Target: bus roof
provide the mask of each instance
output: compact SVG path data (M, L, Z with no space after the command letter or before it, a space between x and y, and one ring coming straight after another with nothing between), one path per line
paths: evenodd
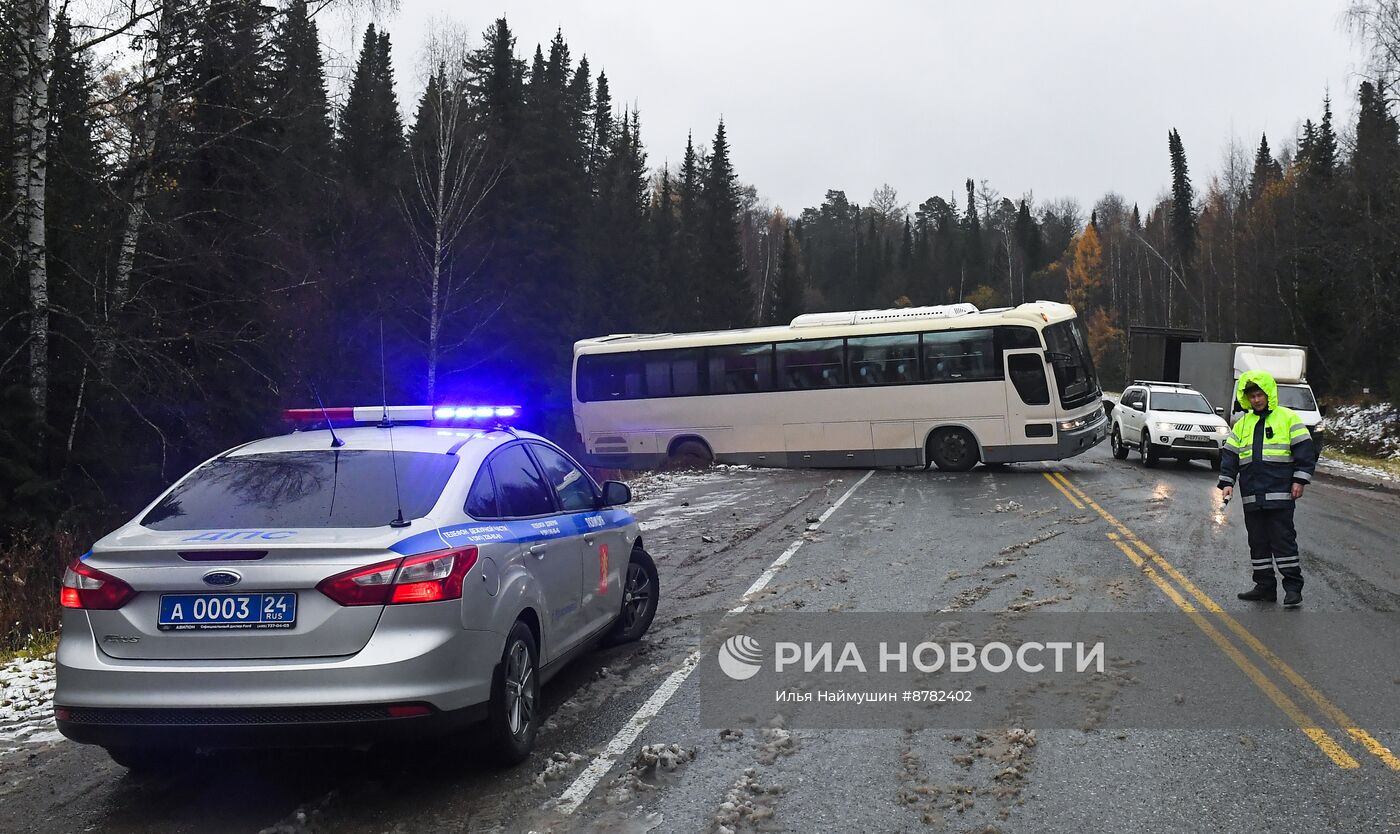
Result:
M575 354L587 354L758 342L773 342L840 337L983 327L1001 324L1016 324L1040 327L1073 318L1076 314L1071 305L1043 300L1021 304L1013 308L999 308L980 311L970 304L936 307L807 314L794 319L790 325L685 333L638 333L616 334L579 340L575 344Z

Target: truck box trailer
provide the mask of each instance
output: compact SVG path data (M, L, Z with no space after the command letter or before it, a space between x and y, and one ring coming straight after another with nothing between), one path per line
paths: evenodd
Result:
M1246 371L1261 370L1270 374L1278 384L1280 404L1294 410L1317 438L1321 439L1317 428L1322 419L1321 411L1306 377L1307 363L1307 350L1305 346L1245 343L1197 342L1180 345L1180 377L1176 381L1186 383L1202 393L1213 406L1222 407L1231 422L1242 413L1235 392L1238 379Z

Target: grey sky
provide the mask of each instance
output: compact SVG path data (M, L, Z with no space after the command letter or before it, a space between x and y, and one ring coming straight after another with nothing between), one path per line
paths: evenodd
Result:
M1218 2L794 2L711 0L705 4L499 0L489 5L426 0L403 0L398 13L381 21L392 33L402 109L409 116L421 87L419 54L430 26L447 18L464 27L478 45L481 31L500 15L507 17L525 59L561 27L575 59L586 54L594 71L606 70L616 102L636 103L652 165L679 159L688 129L706 143L723 115L737 173L772 204L792 213L819 203L829 187L863 203L886 181L912 206L934 194L961 193L964 178L985 179L1007 197L1032 191L1038 200L1073 196L1087 208L1110 189L1145 207L1168 184L1167 131L1174 126L1182 133L1195 183L1201 188L1218 169L1232 134L1252 153L1263 130L1277 150L1306 117L1319 118L1323 96L1330 88L1339 129L1351 123L1361 54L1340 24L1345 0L1290 0ZM324 27L333 47L348 50L350 24Z

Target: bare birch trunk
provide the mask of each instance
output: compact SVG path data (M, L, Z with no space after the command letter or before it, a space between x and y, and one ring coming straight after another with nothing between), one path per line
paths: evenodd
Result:
M46 242L46 204L47 135L49 118L48 91L51 53L49 0L21 0L15 6L21 54L15 70L15 97L12 114L16 140L13 168L20 246L19 259L27 274L30 309L28 356L30 396L40 420L46 419L49 381L49 302Z

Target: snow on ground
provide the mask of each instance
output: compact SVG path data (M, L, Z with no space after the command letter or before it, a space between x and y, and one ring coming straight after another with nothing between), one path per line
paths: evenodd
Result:
M705 495L680 502L676 500L677 494L688 488L727 479L735 475L750 471L750 467L729 465L716 465L704 470L647 473L629 481L633 494L633 501L626 506L627 510L642 519L640 524L642 531L653 531L693 517L710 515L722 507L739 504L748 499L749 493L761 488L761 483L742 484L733 481L724 490L715 490Z
M0 667L0 747L12 749L15 743L34 743L59 739L52 717L52 697L55 685L53 655L44 658L34 660L18 658Z
M1332 409L1321 425L1328 437L1328 442L1350 451L1391 459L1400 459L1400 410L1389 404L1370 405L1336 405Z
M1318 463L1318 467L1322 472L1344 476L1354 476L1364 480L1371 480L1389 482L1396 482L1396 477L1389 472L1378 468L1328 458L1325 449Z

